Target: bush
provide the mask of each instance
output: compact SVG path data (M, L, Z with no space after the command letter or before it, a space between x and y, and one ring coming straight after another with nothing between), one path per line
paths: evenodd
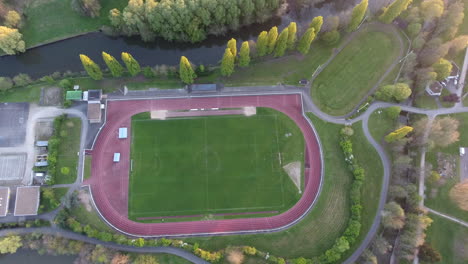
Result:
M0 77L0 91L6 91L12 88L13 86L13 81L8 77Z
M60 81L59 84L60 87L66 90L70 90L73 86L72 82L68 79L64 79Z
M335 30L332 30L334 31L327 32L322 35L322 39L326 44L331 46L332 45L336 44L340 39L341 36L340 35L339 31Z
M257 251L256 248L247 246L244 246L243 248L243 252L246 254L251 255L255 255Z
M147 66L143 68L143 75L147 78L153 78L155 77L155 73L154 73L152 68L148 66Z
M32 83L32 80L29 75L23 73L19 73L21 74L16 75L13 79L15 86L24 86L29 84Z

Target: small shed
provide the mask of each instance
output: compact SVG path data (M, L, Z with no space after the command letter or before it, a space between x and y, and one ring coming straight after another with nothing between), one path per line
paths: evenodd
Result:
M0 187L0 217L3 217L7 215L9 205L10 189L9 187Z
M114 153L113 162L117 162L116 163L120 161L120 153Z
M37 141L36 144L37 147L48 147L48 141Z
M88 90L88 101L100 101L102 98L102 90Z
M66 100L82 100L82 91L67 91L66 96Z
M16 195L15 205L14 210L14 216L20 216L37 215L38 210L39 206L40 196L40 187L36 186L23 186L17 188Z
M127 137L127 128L125 127L123 128L119 128L119 139L126 139Z

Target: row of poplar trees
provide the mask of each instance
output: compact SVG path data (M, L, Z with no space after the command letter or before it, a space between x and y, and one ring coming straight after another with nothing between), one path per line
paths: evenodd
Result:
M95 80L100 80L104 77L100 66L87 56L82 54L79 55L79 56L84 68L90 77ZM116 58L106 52L102 52L102 57L110 72L113 77L121 77L124 72L124 68ZM125 65L127 70L131 76L135 76L141 72L141 68L138 62L134 58L131 54L124 52L121 53L121 58Z

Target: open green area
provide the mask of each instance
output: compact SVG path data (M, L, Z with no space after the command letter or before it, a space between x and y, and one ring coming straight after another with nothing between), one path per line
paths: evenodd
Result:
M468 228L433 214L429 215L433 222L426 232L426 242L430 244L441 253L442 257L441 263L460 264L468 262Z
M40 98L41 88L45 85L43 84L35 84L31 85L22 87L16 87L0 94L0 102L39 102Z
M116 231L110 227L104 222L101 219L95 209L91 205L89 200L87 205L80 203L69 210L70 216L83 225L90 225L91 227L100 231L109 232L113 233Z
M285 211L295 204L300 197L298 190L282 167L291 162L303 162L304 141L299 129L287 116L273 109L257 108L257 114L250 117L240 116L221 116L186 118L177 118L165 120L151 120L148 113L136 115L132 120L132 169L129 187L129 218L133 220L143 217L230 213L243 212Z
M92 158L88 156L85 156L84 169L84 176L83 174L84 179L89 179L91 175L91 162Z
M57 0L39 0L31 3L26 7L24 11L26 19L25 25L21 30L25 40L27 47L30 47L59 40L65 38L75 36L80 34L99 30L102 25L109 25L110 21L108 19L109 10L113 8L117 8L121 9L126 6L129 0L101 0L100 2L102 7L100 12L100 16L95 18L86 17L81 15L72 9L71 1Z
M331 247L336 239L341 236L347 224L349 217L349 189L352 178L339 145L341 125L337 125L325 122L312 115L309 115L319 135L324 150L325 174L321 193L312 211L296 225L284 231L266 234L197 238L186 238L187 241L200 243L201 247L212 250L222 249L230 245L250 245L262 250L266 250L275 255L289 258L300 257L311 257L318 256ZM376 211L382 175L382 170L378 156L362 135L360 124L354 127L355 133L353 144L355 149L354 151L358 157L362 166L367 170L366 177L363 187L364 206L363 213L363 225L359 239L349 252L356 248L369 228Z
M66 118L62 124L59 134L61 137L61 143L58 148L57 165L57 175L55 183L58 184L69 184L75 182L77 175L78 155L80 142L81 130L81 120L78 118Z
M463 210L459 208L455 202L453 202L449 196L450 191L455 184L459 182L459 179L449 178L451 179L446 179L444 184L437 188L437 193L435 197L431 197L429 194L428 197L425 201L426 206L432 209L449 215L468 222L468 212Z
M333 115L343 115L352 111L378 81L399 54L399 46L398 39L384 32L372 30L363 30L357 34L353 40L335 57L317 77L313 82L311 90L311 96L315 103L321 110Z
M372 113L369 119L369 129L373 138L378 142L382 142L384 137L385 136L394 130L397 123L397 120L392 120L394 119L389 118L383 109L378 109Z
M67 193L68 189L69 188L46 188L48 189L41 188L40 201L39 209L39 213L43 213L51 211L57 208L60 204L62 197Z

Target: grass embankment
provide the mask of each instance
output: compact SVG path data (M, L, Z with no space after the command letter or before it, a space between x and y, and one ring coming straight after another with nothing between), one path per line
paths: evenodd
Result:
M66 118L62 124L59 134L62 139L58 149L57 166L57 176L55 180L55 184L69 184L75 182L77 175L78 155L80 142L81 130L81 120L78 118ZM69 168L69 172L64 174L62 168L66 167Z
M250 117L235 116L200 117L191 119L149 120L148 113L135 116L132 121L132 149L133 169L130 176L129 199L129 219L136 220L141 217L147 217L228 213L277 211L282 212L288 209L298 201L300 194L282 167L290 162L299 161L302 165L304 145L303 137L294 122L281 113L272 109L258 108L256 115ZM171 203L161 202L170 198ZM186 136L181 138L181 132Z
M26 16L25 25L21 30L27 47L30 47L55 41L85 33L99 30L102 25L110 25L108 18L109 10L116 8L121 9L127 5L128 0L101 0L100 2L102 7L100 12L100 16L95 18L86 17L81 15L72 9L71 5L71 1L57 0L52 0L40 1L33 1L30 5L25 8L24 12Z
M68 189L69 188L49 188L47 189L41 188L39 211L39 213L43 213L51 211L57 208L60 204L61 198L67 193Z
M468 262L468 228L465 227L433 214L429 214L430 218L433 219L433 222L426 232L426 242L430 244L441 253L442 257L441 263L460 264Z
M399 54L399 46L398 39L383 32L370 30L364 30L357 35L330 63L317 77L314 81L311 90L311 96L317 106L323 111L333 115L343 115L350 112L378 81Z
M71 216L77 221L83 225L90 225L91 227L100 231L108 232L112 233L117 232L109 226L104 222L102 221L97 212L94 208L90 206L91 207L87 209L85 205L81 203L78 204L80 205L77 205L70 209L70 216Z
M275 255L289 258L300 257L311 257L318 256L331 247L336 239L343 233L349 218L349 188L352 178L339 145L339 132L342 126L325 122L311 115L313 123L319 134L324 151L325 171L324 181L321 194L314 208L301 222L285 231L267 234L197 238L191 238L186 240L200 243L201 247L213 250L224 248L229 245L247 245L268 251ZM356 155L367 172L367 177L363 187L363 225L359 241L364 237L375 214L378 199L380 182L382 177L382 171L379 159L372 147L366 142L359 124L355 126L355 134L353 141ZM351 252L359 245L358 241L349 252Z
M443 179L446 181L442 184L435 184L432 188L437 188L437 192L435 196L430 195L430 188L428 188L428 194L425 200L425 205L432 209L466 221L468 221L468 212L461 209L450 199L449 192L454 185L460 181L459 172L459 147L468 147L468 113L462 113L460 114L453 114L451 117L458 119L460 123L459 129L460 135L459 141L456 142L444 148L437 148L427 153L426 158L428 162L432 163L434 171L437 167L437 158L436 153L439 152L449 154L456 160L456 165L453 178Z
M89 179L91 176L91 160L92 160L91 156L85 156L84 169L84 176L83 174L84 179Z

